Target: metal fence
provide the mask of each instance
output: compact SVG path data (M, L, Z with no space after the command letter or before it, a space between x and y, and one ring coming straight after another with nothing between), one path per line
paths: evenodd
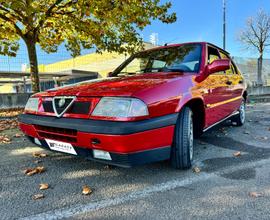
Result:
M4 56L0 55L0 71L24 71L27 67L29 62L28 59L27 49L23 43L20 44L20 49L17 53L16 57L12 57ZM59 45L57 52L55 53L51 53L49 54L43 51L37 46L37 50L38 62L40 66L49 64L54 63L72 58L70 54L62 44L60 47ZM82 55L94 52L93 48L92 50L82 50Z
M248 82L250 86L256 86L257 82L258 61L258 59L252 58L237 57L233 57L234 62L236 63L238 67L241 71L245 77L245 78ZM264 59L263 62L262 77L264 86L265 85L270 85L270 59Z
M58 52L54 54L46 54L43 52L38 53L39 66L40 72L59 72L72 69L78 69L82 70L99 72L102 76L113 69L123 61L127 56L116 54L97 54L93 56L86 55L72 59L66 50L61 47ZM19 52L17 57L0 56L0 71L5 71L9 72L16 71L20 71L24 72L29 70L28 59L26 52ZM256 85L257 77L257 65L258 61L254 58L250 58L238 57L234 56L233 59L243 74L250 85ZM263 81L265 85L270 85L270 59L263 59ZM89 53L94 51L83 51L84 55L85 54Z

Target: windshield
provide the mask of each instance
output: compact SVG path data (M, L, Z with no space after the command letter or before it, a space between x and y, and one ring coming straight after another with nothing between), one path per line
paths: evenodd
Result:
M170 72L197 72L199 71L201 55L201 44L187 44L180 46L176 47L166 48L156 50L144 51L139 53L132 56L119 67L115 70L113 76L122 76L138 74L147 73Z

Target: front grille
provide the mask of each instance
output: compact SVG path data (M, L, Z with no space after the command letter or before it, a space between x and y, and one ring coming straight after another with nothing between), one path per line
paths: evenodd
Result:
M90 112L89 111L91 104L90 102L85 102L75 101L67 111L66 113L73 114L82 114L86 115ZM44 112L53 113L54 113L52 101L51 100L49 101L43 101L42 105L43 105Z
M77 101L79 102L74 102L73 104L67 112L67 113L76 114L88 114L89 112L90 106L90 102L81 102Z
M43 101L42 105L43 105L44 112L54 113L52 102L53 101Z
M75 97L55 97L53 100L53 102L55 109L54 109L56 114L59 115L64 114L67 109L71 105L72 105L73 100L74 102Z
M50 139L57 140L65 142L76 143L77 141L77 131L73 129L69 129L52 127L37 125L35 125L35 127L40 137Z

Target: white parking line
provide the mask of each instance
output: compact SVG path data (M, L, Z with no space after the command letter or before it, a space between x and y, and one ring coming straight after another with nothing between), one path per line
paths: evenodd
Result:
M238 165L235 167L231 167L219 171L214 173L206 173L194 174L194 177L184 179L184 180L177 179L168 181L163 183L150 186L142 190L129 193L128 194L119 196L119 197L101 200L96 202L92 202L87 204L72 205L72 207L54 210L27 217L20 219L27 220L35 220L46 219L51 220L56 219L69 218L73 216L100 209L116 205L122 204L126 202L141 199L149 196L155 193L159 193L175 189L175 188L187 186L198 182L207 180L211 178L217 177L217 174L222 173L232 172L241 169L246 168L250 168L270 163L270 159L261 160L261 161L245 163Z

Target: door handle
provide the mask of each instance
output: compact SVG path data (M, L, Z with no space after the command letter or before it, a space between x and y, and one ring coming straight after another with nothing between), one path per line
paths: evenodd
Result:
M227 86L228 85L231 85L232 83L232 81L226 81Z

